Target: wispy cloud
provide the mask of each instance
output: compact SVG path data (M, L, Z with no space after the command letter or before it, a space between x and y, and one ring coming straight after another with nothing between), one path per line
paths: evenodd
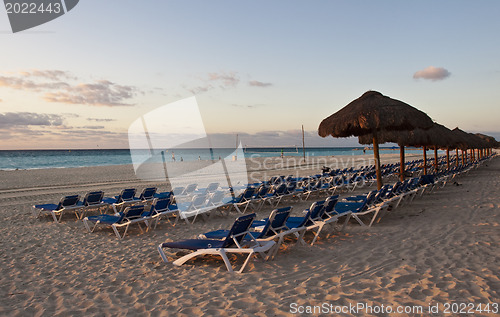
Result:
M30 148L94 148L97 146L103 148L127 148L127 133L123 132L106 131L104 126L98 125L90 125L77 127L64 125L65 117L72 117L68 115L48 114L42 114L27 112L7 112L5 113L0 113L0 139L10 142L2 143L2 149L6 149L10 148L14 149L19 148L23 149Z
M134 104L127 102L142 91L133 86L120 85L107 80L100 80L90 83L83 83L76 77L67 72L56 70L33 70L29 71L22 71L10 76L0 76L0 87L5 87L20 90L30 90L43 93L43 99L48 102L52 102L72 104L81 104L95 106L130 106ZM74 83L74 81L80 81L80 83Z
M273 85L272 83L267 83L254 80L250 81L249 80L249 84L250 86L259 87L269 87Z
M104 122L109 122L116 121L116 119L104 118L87 118L87 121Z
M237 86L240 80L238 75L237 72L228 72L230 73L222 72L218 73L214 72L215 73L208 73L208 81L210 82L214 82L218 83L221 88L224 88L233 87Z
M233 89L237 88L241 81L239 73L234 71L223 71L219 72L211 72L201 76L196 77L197 82L192 83L188 85L184 84L182 87L194 95L204 93L216 89L226 90ZM274 85L271 83L254 80L251 80L247 82L249 86L256 87L264 88L269 87Z
M181 86L194 95L204 93L217 88L224 90L231 89L237 87L240 81L239 76L237 72L232 71L230 72L211 72L204 75L200 77L196 77L199 82L187 85L185 84Z
M132 104L125 103L126 100L133 98L137 90L137 89L131 86L125 86L116 84L106 80L100 80L93 84L80 84L67 88L63 91L45 93L44 100L51 102L57 102L71 104L83 104L99 106L131 106Z
M444 68L440 67L438 67L430 66L422 70L420 70L414 73L413 78L416 79L420 79L420 78L428 80L436 81L445 79L451 75L449 71Z
M77 78L68 72L59 70L32 70L30 71L23 71L19 72L19 74L25 77L40 77L49 79L54 81L62 79L77 79Z
M99 129L103 129L106 127L102 126L94 125L91 125L87 126L83 126L84 129L92 129L94 130Z
M29 90L38 91L50 89L62 89L66 88L70 86L68 83L59 81L47 82L39 82L28 79L24 76L19 77L11 76L0 76L0 87L5 87L14 89L19 90Z
M214 88L212 85L208 85L202 85L191 87L184 85L183 84L183 88L184 88L190 92L191 94L195 95L206 92Z
M3 128L17 126L24 126L22 127L31 126L61 126L63 123L63 117L59 115L55 114L43 114L28 112L8 112L6 113L0 113L0 128Z

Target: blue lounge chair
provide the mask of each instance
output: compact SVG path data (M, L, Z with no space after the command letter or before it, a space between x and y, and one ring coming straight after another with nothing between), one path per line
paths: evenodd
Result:
M220 215L224 215L222 209L227 205L223 202L225 198L228 198L227 193L228 195L228 192L222 191L216 191L208 195L208 199L206 202L206 207L201 214L205 219L206 219L211 216L212 212L212 211L217 210L222 214Z
M212 207L208 209L207 202L207 195L195 195L190 202L177 203L176 206L179 211L180 215L188 224L192 223L196 220L197 216L209 211ZM191 223L187 218L193 217ZM172 209L176 209L173 206Z
M171 217L175 219L172 225L175 226L180 218L179 210L176 205L172 205L173 195L168 197L160 198L156 198L153 202L150 209L151 215L155 224L154 227L155 229L162 218L166 218L170 224Z
M324 223L332 226L332 227L338 223L339 218L346 216L343 224L339 231L344 231L350 219L352 211L348 210L341 213L335 210L335 207L338 202L339 196L335 195L336 196L331 196L326 199L324 205L325 210L323 215Z
M279 209L274 209L271 213L269 217L261 221L262 225L260 226L253 226L254 221L251 227L261 227L261 230L257 231L249 231L248 235L243 240L248 241L259 239L267 239L271 236L273 236L279 232L286 227L286 221L290 214L292 207L284 207ZM202 239L224 239L229 232L229 230L221 229L201 234L199 237Z
M152 214L150 211L146 211L144 205L136 205L134 206L126 207L123 211L118 213L114 215L105 214L94 216L88 216L83 219L84 225L89 232L94 232L98 225L102 225L111 226L114 232L118 238L123 239L128 231L130 225L137 223L142 232L142 228L140 225L141 221L145 223L148 229L150 225L152 220ZM123 228L121 227L126 227L123 235L120 234L118 228ZM94 223L94 225L91 229L89 223Z
M34 216L38 218L43 213L49 213L53 218L55 222L59 223L65 211L73 211L77 208L80 208L79 204L80 196L78 195L72 195L70 196L66 196L62 198L58 204L44 204L34 205L32 209Z
M153 200L157 191L157 188L155 187L148 187L150 188L145 188L137 199L142 201L144 202Z
M260 221L263 224L259 226L254 226L255 220L252 224L251 228L260 228L260 231L251 231L245 236L244 241L252 241L256 240L261 241L280 240L280 236L284 231L289 229L286 226L286 222L290 215L292 207L283 207L272 211L269 217ZM201 239L224 239L230 231L228 230L221 229L202 234L198 237ZM273 258L277 252L281 244L276 244L273 250L269 251L266 259Z
M223 203L230 206L227 211L227 213L229 213L233 207L241 214L243 214L246 209L246 207L249 203L255 192L255 188L253 187L246 187L246 188L243 192L243 193L238 196L233 198L231 197L227 197L227 198L223 200ZM242 210L239 208L243 206L245 206L245 207L244 211L240 211Z
M335 212L342 213L351 212L351 216L362 226L366 226L366 224L362 221L361 216L364 216L368 214L373 214L373 215L368 225L368 227L372 226L377 217L380 212L389 206L387 203L378 204L373 206L369 206L366 204L366 200L358 202L338 202L335 207Z
M114 197L115 198L109 197L104 197L102 201L111 205L115 213L122 210L126 205L133 203L139 202L141 200L138 200L135 196L136 192L136 188L130 188L122 190L122 191L119 195Z
M243 254L248 254L242 266L237 272L241 273L244 269L254 254L263 254L271 249L275 245L275 241L266 241L262 242L256 241L243 247L242 243L244 238L247 234L251 224L255 217L255 213L239 217L235 222L224 240L206 239L192 239L163 243L158 246L158 251L164 262L168 263L169 261L164 251L165 248L176 249L183 249L195 251L179 258L171 263L178 266L183 264L187 261L198 256L205 255L219 255L223 260L229 272L234 272L232 265L227 256L228 253Z
M86 194L81 204L81 208L75 208L75 213L78 219L83 219L88 211L97 209L101 214L103 213L101 208L108 208L110 204L103 202L104 192L102 191L94 191Z

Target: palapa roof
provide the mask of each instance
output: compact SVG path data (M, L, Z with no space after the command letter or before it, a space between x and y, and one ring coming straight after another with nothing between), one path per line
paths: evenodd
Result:
M416 129L407 131L382 131L378 132L378 142L381 143L391 142L396 143L400 146L437 146L441 148L452 147L454 146L456 142L451 130L435 122L429 130ZM360 144L371 144L373 141L371 133L357 138Z
M320 125L318 130L318 134L323 137L330 135L334 137L341 137L358 136L373 133L373 131L394 130L411 130L417 128L427 129L433 126L432 119L423 112L403 102L383 95L379 92L375 91L368 91L358 98L354 100L342 109L323 120Z
M484 148L488 148L488 145L486 141L475 134L471 133L468 133L470 138L471 138L473 146L473 148L480 149Z
M457 127L451 131L454 133L456 138L457 138L457 144L456 146L462 150L475 148L475 143L472 139L469 133L465 132Z
M494 137L479 133L474 134L482 139L483 139L489 148L498 148L500 145L500 144Z

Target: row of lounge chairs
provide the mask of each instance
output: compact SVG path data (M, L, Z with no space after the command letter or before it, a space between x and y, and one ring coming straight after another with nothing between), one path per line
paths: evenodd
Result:
M260 220L255 220L255 213L238 217L232 227L226 230L218 230L200 234L198 239L190 239L163 243L158 246L158 251L164 262L170 262L165 250L172 249L181 249L194 251L171 262L178 266L195 257L205 255L219 255L223 260L229 272L234 272L233 267L227 256L228 253L241 254L246 254L247 256L243 264L237 272L241 274L253 255L258 254L265 260L273 259L287 236L294 236L297 243L306 244L304 237L307 231L314 233L311 245L315 242L326 225L336 225L340 217L345 217L344 224L340 230L344 230L351 214L351 210L338 211L335 207L339 196L333 196L321 201L314 202L309 209L304 210L304 216L290 217L292 207L283 207L272 211L268 218Z
M451 169L438 175L424 175L393 184L384 186L379 190L374 190L364 195L349 196L339 201L339 196L331 196L323 201L314 202L309 209L304 210L304 217L290 217L292 206L273 210L268 218L259 221L255 220L255 213L238 218L229 230L216 230L199 235L199 239L192 239L163 243L158 246L158 251L164 262L170 262L165 250L172 249L185 249L194 251L173 261L173 265L181 265L195 257L210 254L215 254L222 257L228 271L233 272L233 267L227 256L228 253L247 254L245 261L237 272L241 273L249 262L252 256L258 254L265 260L274 258L285 237L293 234L297 239L297 243L305 244L304 234L310 231L314 233L311 245L316 241L320 233L325 225L337 223L340 217L345 216L346 220L341 230L344 230L345 226L352 216L361 226L372 226L376 219L380 220L384 214L412 201L415 197L422 196L425 192L430 193L436 187L445 185L447 179L467 172L478 164L474 163ZM260 228L260 231L252 231L252 228Z
M64 213L73 212L77 219L82 219L88 211L97 210L101 213L107 209L112 208L114 212L120 211L127 206L134 203L151 201L155 196L157 189L157 187L145 188L137 198L136 195L136 189L124 189L119 195L112 197L104 197L104 191L96 191L88 192L81 201L81 195L72 195L63 197L57 204L44 204L34 205L32 209L32 213L37 218L44 214L49 214L53 217L54 221L59 223L61 220Z
M90 192L82 198L78 195L66 196L57 204L34 205L33 212L37 217L44 213L50 213L56 222L60 222L63 214L68 211L74 212L77 218L82 219L87 231L92 232L101 225L110 226L119 238L123 240L131 224L138 224L141 231L144 223L146 231L156 227L161 219L166 219L174 225L182 218L188 223L193 223L199 215L206 220L215 209L224 215L234 209L243 214L249 209L259 211L266 202L274 208L286 199L306 200L313 195L321 196L327 194L328 198L314 203L299 217L290 217L291 207L274 209L269 217L260 221L255 219L255 214L243 216L237 220L231 229L214 231L199 235L204 239L194 239L175 242L162 243L158 248L163 260L168 261L164 249L172 248L176 249L183 248L195 250L194 254L179 259L173 262L179 265L196 256L206 254L218 254L223 258L228 270L232 271L226 253L244 253L248 256L239 272L243 271L252 255L259 254L266 260L274 257L286 236L295 235L298 243L305 244L304 235L307 231L315 233L311 243L314 244L323 228L326 224L336 224L340 217L346 216L342 231L351 217L364 226L371 226L386 213L424 193L430 191L440 183L442 187L452 178L477 166L473 163L431 175L411 178L406 181L384 186L380 191L372 191L364 195L349 196L339 201L339 197L332 195L340 188L349 191L357 187L358 183L371 185L373 176L371 168L338 170L303 178L285 177L274 177L266 181L246 186L241 194L235 197L230 189L221 188L217 182L200 189L194 184L159 194L156 187L146 188L136 197L136 189L125 189L118 196L105 197L102 191ZM99 215L85 216L89 210L98 210ZM397 171L397 166L386 166L387 171ZM115 214L104 214L109 209ZM246 229L246 224L251 217L250 225Z

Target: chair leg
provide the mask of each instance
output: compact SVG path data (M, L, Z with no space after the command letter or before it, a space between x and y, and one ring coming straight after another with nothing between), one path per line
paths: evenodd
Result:
M120 234L117 228L113 223L112 228L118 238L121 240L124 238L128 230L130 224L129 223L125 226L125 230L123 234L124 235L120 235Z
M59 213L59 217L57 217L57 213L54 211L51 211L51 214L53 218L56 223L60 223L62 216L63 212L62 210L58 212Z
M380 207L378 208L377 208L368 227L371 227L373 223L377 217L378 214L381 209L381 207Z
M83 220L84 225L88 232L92 232L88 224L88 220L89 219L85 218Z
M167 263L169 262L163 250L163 244L160 244L157 248L158 251L163 261L163 262Z
M366 226L366 224L364 224L364 222L358 217L359 216L355 214L351 214L354 219L362 226Z
M234 272L231 264L227 256L226 252L222 249L219 249L217 253L221 256L225 264L228 271L230 272ZM239 273L241 273L240 271Z
M326 224L323 222L321 223L319 223L318 226L317 232L316 232L314 237L311 243L311 247L314 244L319 236L320 232L321 232L323 227Z

